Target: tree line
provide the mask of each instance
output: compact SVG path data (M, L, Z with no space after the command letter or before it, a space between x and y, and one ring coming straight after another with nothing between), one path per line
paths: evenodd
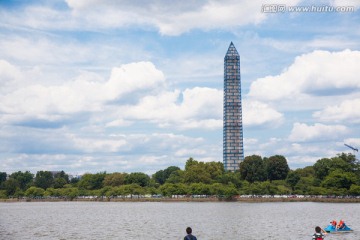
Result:
M151 176L141 172L128 173L122 172L108 173L104 172L84 174L81 178L71 178L63 171L54 173L49 171L38 171L35 175L28 171L20 171L9 174L0 171L0 198L14 198L27 197L31 198L42 197L59 197L71 199L81 196L103 196L107 197L150 194L170 197L174 195L209 195L227 198L237 195L281 195L286 194L315 195L333 195L340 196L347 195L360 196L360 164L352 154L341 153L334 157L319 159L314 165L290 171L286 158L280 155L268 157L263 157L256 155L247 156L240 164L240 169L235 172L225 171L222 162L201 162L191 158L187 160L183 170L176 166L171 166L158 171Z

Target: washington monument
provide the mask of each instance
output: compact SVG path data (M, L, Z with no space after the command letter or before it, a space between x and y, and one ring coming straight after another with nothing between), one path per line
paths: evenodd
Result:
M223 112L223 161L225 170L232 171L239 169L240 162L244 160L243 136L242 115L241 86L240 69L240 57L233 43L231 42L224 59L224 98L223 105L224 103Z

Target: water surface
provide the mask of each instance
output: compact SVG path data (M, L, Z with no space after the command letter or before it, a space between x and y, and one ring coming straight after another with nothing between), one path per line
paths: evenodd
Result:
M225 239L292 239L300 240L311 239L316 224L324 227L333 219L343 218L355 231L347 234L329 234L326 239L341 240L360 239L360 204L354 203L313 203L309 202L271 203L216 202L207 202L203 203L193 202L131 202L17 202L15 203L0 203L0 239L135 239L183 239L186 226L192 226L194 235L200 240Z

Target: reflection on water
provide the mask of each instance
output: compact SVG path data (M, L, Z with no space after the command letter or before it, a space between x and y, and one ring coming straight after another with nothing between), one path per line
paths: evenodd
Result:
M311 239L315 225L325 227L330 220L343 218L349 226L355 230L353 233L328 235L326 239L343 240L360 239L360 204L295 202L283 203L208 202L204 203L192 202L155 202L29 202L19 203L0 203L0 239L137 239L183 239L186 226L192 226L194 235L200 240L223 239Z

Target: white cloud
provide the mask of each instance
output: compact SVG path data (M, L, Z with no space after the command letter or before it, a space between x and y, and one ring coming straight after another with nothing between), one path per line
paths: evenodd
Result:
M307 162L307 156L329 156L337 154L333 152L332 147L333 144L329 144L328 142L320 144L316 144L305 142L289 142L285 139L280 145L282 147L278 148L278 153L283 155L286 156L299 158L300 156L304 156L304 159L299 161L300 162ZM332 152L332 154L329 153ZM326 147L323 146L328 146Z
M164 91L156 95L150 95L142 98L137 105L130 105L122 107L119 111L123 113L122 116L127 119L134 119L147 120L157 124L161 127L175 126L181 129L193 129L197 128L218 129L222 128L223 102L223 91L217 89L194 87L196 88L186 89L184 91L176 90L170 92ZM283 115L267 104L256 101L243 101L243 122L245 126L256 126L279 127L283 122Z
M285 156L288 161L288 163L292 169L305 166L303 165L312 165L318 160L322 158L327 157L331 158L342 152L346 152L346 150L343 143L346 142L353 144L357 147L356 143L359 143L359 139L345 139L344 142L338 142L338 140L343 138L325 138L324 139L318 138L316 142L314 142L314 139L309 139L305 141L289 141L289 139L284 138L274 138L264 139L260 141L256 141L250 142L246 139L245 140L246 145L245 146L246 156L254 154L257 154L264 157L267 157L275 155L281 155ZM312 126L308 126L311 131Z
M103 152L107 153L116 152L127 149L128 145L126 138L117 136L107 136L81 137L77 136L74 134L67 134L66 137L69 141L73 144L74 148L78 149L83 152L88 153L96 153Z
M196 87L191 89L185 89L184 91L176 90L172 92L163 92L159 94L146 96L141 99L137 105L130 105L122 107L119 111L123 113L122 117L128 119L135 119L146 120L157 124L161 127L165 127L174 126L181 129L194 129L199 128L216 129L220 129L223 123L222 118L223 112L223 90ZM268 105L257 101L244 101L243 106L244 126L256 126L279 127L283 122L283 115Z
M305 44L306 49L331 49L342 50L345 48L355 49L359 46L359 42L351 38L349 38L344 34L345 35L340 35L342 33L337 33L341 36L338 36L330 35L319 37L304 43L298 42L296 43L299 44ZM297 47L294 44L293 48Z
M75 130L64 127L60 129L37 129L29 128L24 132L18 131L25 128L19 127L1 129L0 142L6 144L1 156L0 168L8 172L18 171L16 169L25 169L34 172L41 170L65 170L72 173L94 172L105 171L139 171L152 173L172 165L183 167L186 160L192 156L200 160L204 159L221 160L221 148L217 144L213 145L201 137L193 137L180 134L168 133L157 133L153 131L149 133L142 133L138 134L134 133L124 134L115 132L111 134L103 132L89 132L85 130ZM150 163L144 166L144 162Z
M123 2L103 1L95 0L89 1L67 0L67 4L72 10L72 18L77 19L77 21L82 27L103 28L114 28L134 25L143 26L150 26L159 29L160 33L166 35L178 35L193 29L212 29L223 28L228 29L239 26L250 24L256 24L265 20L270 15L262 13L261 8L264 2L258 1L241 1L229 0L220 2L212 1L197 1L193 2L173 1L170 6L167 1ZM290 5L296 5L301 0L288 0L286 3ZM269 0L265 4L279 4L279 1ZM65 25L71 25L70 22Z
M274 128L279 127L283 122L284 121L283 114L277 111L273 108L268 105L268 104L262 102L247 100L249 101L244 101L243 106L244 111L243 114L244 125L250 127L263 125Z
M360 68L360 51L345 50L340 52L316 51L297 57L292 65L279 75L275 76L268 76L257 80L251 84L250 89L249 96L258 99L269 100L300 99L310 95L340 95L349 91L360 88L360 81L358 80L357 73Z
M360 2L357 0L331 0L329 1L333 4L331 5L342 7L355 7L357 10L360 6Z
M257 36L254 40L258 42L259 45L269 46L273 48L282 52L295 53L302 53L311 51L324 49L329 50L337 50L341 51L346 48L353 49L357 49L359 46L359 42L345 34L350 30L342 28L337 30L336 35L332 31L330 35L321 35L309 40L289 39L284 40L276 38L260 38Z
M103 93L106 100L112 100L117 98L122 95L131 93L136 91L157 88L161 88L165 82L165 78L162 72L155 67L151 62L140 62L138 63L132 63L124 65L119 68L113 68L109 81L105 84Z
M132 125L132 122L131 121L127 121L123 119L118 119L111 121L106 124L106 127L122 127L126 126L127 127Z
M293 128L289 137L289 140L295 142L303 142L307 141L309 142L313 141L336 140L342 137L349 132L349 130L346 126L342 125L326 125L318 123L315 123L313 126L309 125L296 122L298 123L294 123Z
M0 78L1 84L0 88L1 90L4 86L4 85L8 84L8 83L20 78L21 76L21 72L14 66L8 62L4 60L0 59Z
M87 61L92 55L91 50L86 45L82 45L70 40L65 43L53 36L43 34L36 33L23 36L8 34L9 35L1 34L2 40L0 41L1 57L8 59L13 59L20 62L25 62L33 64L59 65L66 63L79 63Z
M168 91L163 91L156 95L150 95L142 98L137 105L130 105L122 107L120 110L125 118L146 120L158 124L159 126L166 127L170 125L176 126L179 128L218 128L222 126L222 104L223 92L217 89L196 87L191 89L186 89L181 92L180 90Z
M295 168L293 167L291 168L293 169L300 168L298 167L302 168L303 165L307 165L309 166L315 164L317 160L322 159L320 158L325 157L324 155L321 157L315 156L307 153L305 154L303 153L298 155L289 157L287 159L288 163L290 166L295 166ZM327 157L333 157L336 155L330 155Z
M339 104L334 106L329 106L324 109L325 110L314 112L313 117L319 120L329 122L343 122L345 121L353 123L360 123L360 98L357 99L345 100Z
M91 111L100 111L107 102L115 100L129 94L134 94L139 91L150 91L157 88L161 88L165 80L163 73L157 69L151 62L140 62L122 65L120 68L113 68L111 75L108 81L104 82L99 81L96 75L85 73L81 75L74 81L68 81L60 85L53 85L47 86L40 83L23 87L19 84L19 88L0 96L0 109L3 113L11 115L17 118L36 118L53 120L58 118L62 115ZM0 66L1 68L6 70L9 66Z
M260 155L262 155L266 152L271 155L265 155L267 157L277 154L280 154L281 150L281 146L283 145L283 140L280 138L272 137L267 140L260 142L262 143L257 144L255 152L256 152Z
M28 32L24 30L12 29L13 30L0 32L0 59L4 59L14 64L23 68L22 71L32 68L36 68L41 69L43 74L46 70L46 75L42 81L63 82L64 78L68 78L78 73L79 69L99 72L99 74L106 73L111 66L119 66L125 63L144 61L149 61L153 59L149 49L144 47L143 43L125 38L119 43L116 36L109 37L106 33L84 33L85 36L90 35L89 39L85 40L78 36L76 32L70 31L65 34L62 32L54 34L49 31L37 31L31 30ZM98 36L93 39L94 35Z
M25 76L21 70L7 62L3 61L0 67L4 76L11 72L16 78L13 88L0 97L0 110L4 113L1 117L2 122L10 121L19 123L35 119L55 122L68 119L73 115L84 112L110 112L103 117L97 116L95 121L106 121L105 126L109 127L130 126L133 120L145 120L156 124L161 127L175 127L181 129L194 129L198 128L217 129L222 128L223 100L223 91L213 88L197 87L180 90L167 91L164 74L150 62L140 62L127 64L112 69L109 79L105 80L98 75L91 72L82 72L75 80L54 84L47 83L43 84L35 78L42 73L33 74L34 80L17 76ZM243 106L244 125L251 126L265 126L278 127L283 121L283 115L267 104L256 101L244 101Z

